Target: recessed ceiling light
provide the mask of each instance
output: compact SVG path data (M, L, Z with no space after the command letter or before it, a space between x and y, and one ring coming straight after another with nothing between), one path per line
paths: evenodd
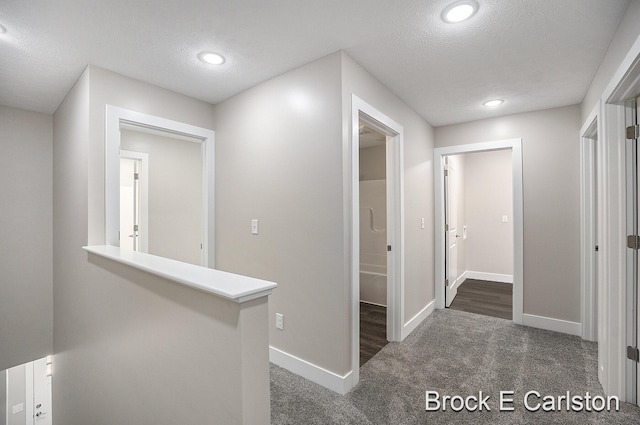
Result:
M490 100L483 103L483 106L488 107L495 107L501 105L505 101L501 99L493 99L495 100Z
M225 62L225 58L221 55L216 53L208 52L201 52L198 56L201 61L207 64L216 65L220 65L224 63Z
M441 16L444 21L448 23L458 23L468 19L474 15L477 11L479 7L478 3L474 0L461 0L453 3L446 7L442 12Z

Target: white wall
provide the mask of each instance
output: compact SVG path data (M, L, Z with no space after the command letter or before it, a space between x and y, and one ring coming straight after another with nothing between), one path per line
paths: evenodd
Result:
M3 150L0 156L0 197L1 201L0 226L0 371L50 354L52 350L52 323L53 319L52 296L52 148L53 137L52 116L0 106L0 138Z
M270 80L216 105L216 266L220 269L277 282L279 286L270 297L269 315L270 345L342 376L350 369L348 291L345 279L346 252L343 246L343 173L340 104L340 54L333 54ZM284 313L284 330L275 329L275 312ZM251 219L260 219L260 235L251 235Z
M470 272L506 275L513 277L513 256L514 248L513 229L512 154L510 150L503 150L469 154L464 155L466 214L466 223L468 227L468 238L466 242L466 270ZM502 219L505 214L508 218L508 222L503 224Z
M198 143L132 130L121 130L121 150L149 153L148 186L148 253L202 266L202 255L201 244L203 240L202 223L202 145Z
M523 149L524 244L524 313L574 322L580 322L579 199L579 145L580 109L578 105L507 116L435 128L436 147L458 145L522 137Z
M135 423L169 424L210 422L213 418L224 424L266 424L270 423L267 321L267 303L265 298L240 305L86 253L81 247L88 244L103 244L105 239L104 202L105 105L109 104L213 129L213 108L208 104L94 67L88 67L54 115L54 311L54 337L55 367L53 403L57 423L73 425L86 423L88 417L96 425Z
M637 40L640 35L640 5L640 0L631 0L611 43L609 46L581 104L581 122L585 121L594 108L618 67L635 41Z

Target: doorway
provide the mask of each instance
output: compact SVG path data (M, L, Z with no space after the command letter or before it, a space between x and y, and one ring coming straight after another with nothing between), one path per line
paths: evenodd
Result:
M149 153L120 150L120 247L129 250L148 253L148 185Z
M445 306L454 309L511 320L513 315L513 265L514 261L513 230L513 185L512 154L510 148L485 152L476 152L445 156L445 237L446 241L445 262Z
M346 390L347 391L358 383L360 363L360 316L361 266L360 231L361 227L360 192L360 127L364 126L384 136L385 164L386 244L383 257L379 257L378 262L382 264L386 263L386 299L384 293L379 294L386 303L386 341L399 341L403 338L402 327L403 310L404 246L403 144L403 127L375 108L356 96L352 94L352 108L351 133L349 148L351 154L350 173L350 182L351 204L350 208L351 226L350 244L351 250L351 313L352 321L351 344L352 353L351 360L352 367ZM379 226L378 219L375 226Z
M509 139L509 140L436 148L434 152L434 164L436 247L435 254L436 308L446 308L447 277L451 270L448 270L447 255L447 248L452 245L449 241L451 235L447 226L446 219L447 215L446 202L445 170L447 157L464 154L505 150L511 153L512 193L513 265L512 320L518 324L522 324L523 318L523 214L522 191L522 168L521 139Z
M49 425L53 424L52 415L52 390L51 386L52 364L52 356L47 357L13 367L2 372L0 382L0 425Z
M360 366L367 362L388 343L387 332L387 224L386 135L366 125L364 121L360 121L359 130L359 192L360 272Z

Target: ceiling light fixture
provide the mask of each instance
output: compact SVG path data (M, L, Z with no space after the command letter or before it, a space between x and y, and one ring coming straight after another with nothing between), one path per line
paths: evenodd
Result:
M493 99L495 100L490 100L483 103L483 106L488 107L495 107L500 105L504 103L504 100L500 99Z
M458 23L466 20L473 16L477 11L479 7L478 3L474 0L461 0L453 3L446 7L442 12L441 17L445 22L450 23Z
M216 53L208 52L201 52L198 56L201 61L207 64L214 65L220 65L224 63L225 62L225 58L221 55Z

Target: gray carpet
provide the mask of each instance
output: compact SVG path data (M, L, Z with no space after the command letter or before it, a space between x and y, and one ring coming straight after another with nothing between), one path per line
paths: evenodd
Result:
M272 424L304 425L355 424L500 424L640 424L640 408L622 402L618 412L527 412L521 399L527 391L536 390L542 395L560 396L570 391L572 395L604 395L597 378L597 345L576 337L514 325L511 321L452 310L437 310L402 343L390 343L360 369L360 384L347 395L341 396L276 366L271 365L271 390ZM438 391L442 395L477 395L480 390L491 397L488 403L491 411L462 412L445 411L429 412L425 411L425 391ZM514 412L500 412L498 404L499 391L514 391Z

